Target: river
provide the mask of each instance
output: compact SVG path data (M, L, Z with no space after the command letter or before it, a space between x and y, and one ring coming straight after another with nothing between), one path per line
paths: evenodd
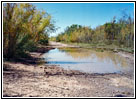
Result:
M65 47L58 47L54 49L53 49L48 52L44 54L45 61L47 62L46 65L58 65L58 66L68 70L77 70L82 72L91 73L118 73L131 72L133 69L134 68L130 66L132 66L125 57L122 56L117 53L115 53L111 51L98 51L90 49L78 48L70 47L66 47L66 44Z

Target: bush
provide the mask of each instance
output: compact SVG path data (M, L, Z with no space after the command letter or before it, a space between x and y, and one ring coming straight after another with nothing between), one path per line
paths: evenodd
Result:
M48 43L48 39L41 39L41 41L40 39L38 43L43 45L47 45Z
M14 57L15 59L22 58L29 58L30 57L29 54L24 51L20 50L16 50Z
M29 56L30 55L26 52L33 52L37 50L37 44L35 43L31 40L32 41L25 41L27 42L22 41L18 44L15 52L14 58L28 58Z
M30 41L24 45L24 50L26 51L33 52L37 50L37 43L33 42L34 41Z

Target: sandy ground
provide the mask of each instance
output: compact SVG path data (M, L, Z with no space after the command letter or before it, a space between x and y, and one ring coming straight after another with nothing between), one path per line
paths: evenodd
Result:
M69 71L63 69L57 66L52 65L52 66L45 65L31 64L26 64L19 62L9 62L5 61L3 67L4 67L3 74L3 97L134 97L134 75L130 73L118 74L89 74L71 70ZM134 64L133 55L124 53L121 53L120 52L121 56L126 56L127 60L128 58L130 62ZM34 52L30 54L34 57L41 57L41 53L35 52Z
M65 44L58 42L49 41L49 44L55 48L66 47L78 47L80 46L76 46Z

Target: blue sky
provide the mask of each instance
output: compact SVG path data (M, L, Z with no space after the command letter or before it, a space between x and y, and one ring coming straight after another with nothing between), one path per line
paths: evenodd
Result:
M122 13L120 13L124 10L128 13L126 14L131 14L133 17L134 8L134 4L132 3L36 3L32 4L35 5L38 9L43 10L47 12L52 16L53 20L55 20L56 23L54 24L58 27L61 27L54 33L50 34L50 36L54 36L62 32L63 32L66 27L71 25L73 24L77 24L85 26L91 26L89 27L94 28L100 25L102 25L106 23L107 22L111 21L114 16L116 16L116 18L118 18L120 17Z

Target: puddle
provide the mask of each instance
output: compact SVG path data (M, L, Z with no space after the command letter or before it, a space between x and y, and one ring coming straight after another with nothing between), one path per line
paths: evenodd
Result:
M117 54L110 51L108 51L98 52L94 50L90 50L81 48L55 48L57 49L53 49L48 52L44 54L45 61L48 62L45 64L54 65L58 65L63 68L69 70L78 70L83 72L92 73L118 73L126 71L130 71L131 69L131 68L127 60L123 57Z

